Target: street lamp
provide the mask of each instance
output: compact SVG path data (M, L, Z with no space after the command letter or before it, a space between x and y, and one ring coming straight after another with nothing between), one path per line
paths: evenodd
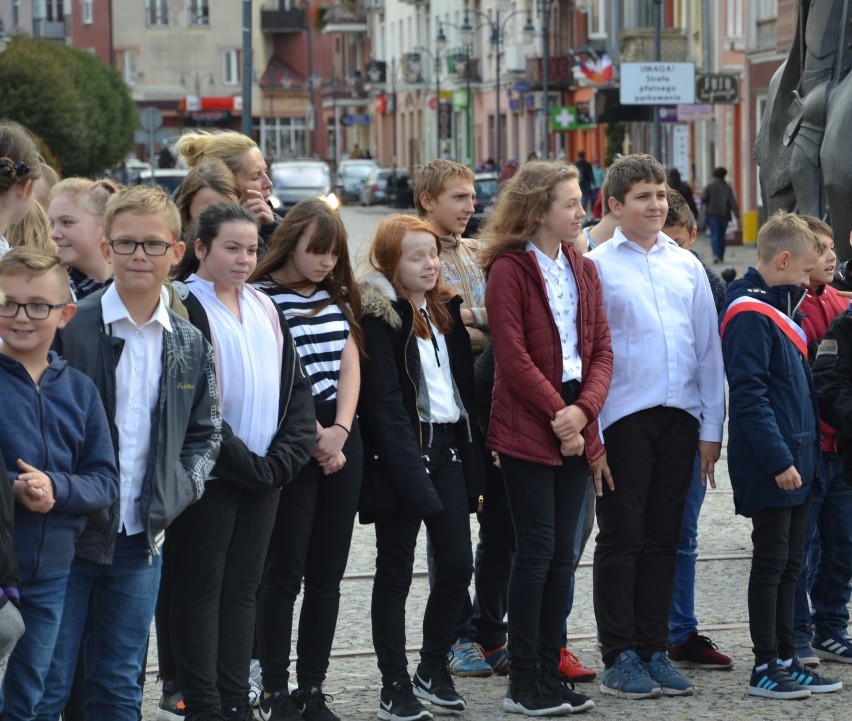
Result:
M182 74L180 80L181 84L185 86L189 84L188 81L192 80L194 87L194 96L196 104L196 111L201 111L201 79L206 74L202 71L190 71L185 74ZM212 74L209 74L209 84L213 85L215 81ZM196 119L196 128L199 125L197 117Z
M473 167L473 152L472 147L473 131L471 79L471 63L472 49L470 41L463 43L456 52L455 59L456 64L463 63L465 70L466 106L466 134L465 153L468 163ZM464 26L459 27L452 23L447 22L439 24L438 34L436 38L436 45L440 50L446 45L447 40L444 30L444 24L464 33ZM464 40L469 40L466 36Z
M436 116L436 157L440 157L441 153L441 125L440 78L442 54L438 48L434 54L426 47L415 48L416 52L423 52L432 59L435 73L436 97L436 103L435 108ZM437 44L446 43L446 37L442 37L442 32L437 39Z
M500 120L500 104L501 82L500 73L501 57L505 43L505 32L509 21L515 16L522 13L526 13L526 21L522 30L525 37L530 37L535 33L529 10L521 9L514 10L501 19L499 8L495 13L494 20L490 15L478 10L472 10L473 14L483 18L483 22L474 28L471 24L469 19L470 9L465 6L465 13L460 31L464 37L472 39L474 32L483 27L488 27L490 31L490 44L495 54L496 68L495 91L494 148L495 162L499 165L501 161Z
M396 94L396 60L392 57L390 67L390 97L392 112L392 177L395 181L396 174L397 156L397 117ZM381 79L381 70L379 65L374 60L367 71L370 79L373 83L378 83ZM387 65L385 71L385 88L388 83Z
M551 6L554 0L537 0L539 13L542 25L542 87L543 99L542 122L542 136L543 152L542 157L546 159L549 154L550 107L549 96L549 52L550 14Z

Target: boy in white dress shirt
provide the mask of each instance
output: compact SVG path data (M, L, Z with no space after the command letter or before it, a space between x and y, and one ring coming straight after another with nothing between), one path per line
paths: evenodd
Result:
M624 698L651 698L693 694L693 684L672 667L666 655L668 620L674 581L677 549L696 449L700 457L702 482L713 479L713 467L720 453L724 415L724 377L717 317L711 292L700 261L661 232L667 213L665 173L653 156L637 154L619 158L608 171L609 208L620 224L611 240L588 254L598 268L612 337L613 373L609 395L599 418L614 488L604 488L597 505L598 534L594 560L594 602L604 665L601 692Z

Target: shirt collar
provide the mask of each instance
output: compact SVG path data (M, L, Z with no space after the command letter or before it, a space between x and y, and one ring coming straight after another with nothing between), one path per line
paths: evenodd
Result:
M550 268L555 265L560 271L565 269L567 266L567 260L561 246L557 255L556 259L552 259L544 253L536 246L532 242L528 241L526 245L526 250L534 253L540 265L542 265L546 268Z
M658 231L656 240L653 246L647 251L646 251L637 243L627 238L623 233L620 226L616 228L612 238L609 242L616 248L626 243L630 245L627 246L636 250L640 250L644 252L655 252L655 250L665 248L670 242L674 242L663 233Z
M130 315L117 290L116 285L112 284L107 289L101 298L102 317L105 325L122 320L127 320L136 325ZM159 323L165 331L172 332L172 326L167 309L168 293L163 287L160 293L160 300L152 316L143 326L152 322Z
M460 237L452 234L445 236L439 236L439 239L443 248L448 249L454 249L458 247L460 243Z

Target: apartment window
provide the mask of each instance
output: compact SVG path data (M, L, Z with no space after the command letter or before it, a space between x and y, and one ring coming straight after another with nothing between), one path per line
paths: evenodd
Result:
M189 13L188 24L191 26L209 26L209 4L208 0L189 0Z
M727 0L726 5L726 36L730 38L741 37L743 34L743 4L744 0Z
M238 85L240 82L240 51L236 49L230 49L222 51L222 80L224 85Z
M589 38L607 38L606 25L606 8L607 0L589 0L588 4L587 19L588 27L587 32Z
M83 24L92 24L94 21L94 17L93 8L94 0L82 0L82 20Z
M146 0L146 22L149 27L159 27L168 25L168 13L167 0Z
M135 85L137 80L136 65L136 54L132 51L125 50L122 54L122 73L125 83L129 86Z
M63 0L36 0L33 6L33 19L52 21L64 21L64 11Z

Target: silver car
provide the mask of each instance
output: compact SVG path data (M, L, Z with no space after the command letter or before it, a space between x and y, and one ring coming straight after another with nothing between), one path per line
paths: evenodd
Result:
M324 161L314 160L295 160L291 161L274 162L270 167L270 174L273 185L272 194L277 197L281 205L280 212L283 214L299 201L310 198L331 195L331 175L329 167Z
M387 203L390 199L390 195L388 191L388 182L393 172L391 168L375 168L370 173L360 191L360 205L365 206Z

